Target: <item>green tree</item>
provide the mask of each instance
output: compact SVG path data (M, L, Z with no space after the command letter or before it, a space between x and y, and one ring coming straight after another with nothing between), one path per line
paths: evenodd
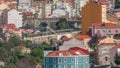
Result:
M32 51L31 55L34 56L37 62L42 62L43 61L44 51L43 53L44 49L41 47L37 48L34 48Z
M11 37L10 36L9 43L10 44L13 46L17 46L22 44L21 43L20 39L15 36Z
M115 60L115 62L118 66L120 63L120 55L116 53Z
M115 9L119 9L120 7L120 0L115 0Z
M113 38L118 39L120 39L120 34L115 34L113 37Z
M65 18L60 18L60 20L56 23L57 29L62 29L66 28L67 19Z

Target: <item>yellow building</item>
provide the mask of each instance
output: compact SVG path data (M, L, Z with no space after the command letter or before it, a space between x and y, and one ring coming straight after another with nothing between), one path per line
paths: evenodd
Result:
M92 1L93 2L87 2L87 3L82 9L82 34L86 34L89 29L90 26L94 23L99 23L106 22L106 6L105 5L101 5L97 3Z

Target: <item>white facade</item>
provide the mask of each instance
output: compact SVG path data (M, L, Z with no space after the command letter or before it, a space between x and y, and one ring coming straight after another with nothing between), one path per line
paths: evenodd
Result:
M102 5L102 22L105 23L106 23L106 5Z
M59 47L59 50L68 50L70 48L75 47L79 47L85 49L86 49L83 41L81 41L75 38L73 38L67 41L64 41L63 45Z
M52 5L53 4L45 4L45 17L48 18L51 13Z
M67 15L66 14L65 10L60 9L56 9L52 12L54 13L49 17L59 17Z
M15 24L15 25L17 28L22 27L22 22L23 24L22 17L22 16L20 12L14 9L13 9L9 11L8 12L8 24Z
M19 0L18 9L29 9L31 6L31 0Z

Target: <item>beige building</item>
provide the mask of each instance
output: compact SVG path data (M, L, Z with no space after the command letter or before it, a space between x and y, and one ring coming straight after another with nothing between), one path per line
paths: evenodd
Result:
M12 47L11 51L19 50L23 53L30 54L31 52L30 48L28 48L24 46L17 46L13 48Z
M52 4L50 3L46 4L45 5L45 17L48 18L50 16L52 12L51 13L52 9Z
M4 3L0 4L0 16L1 14L2 13L4 9L8 8L8 5Z

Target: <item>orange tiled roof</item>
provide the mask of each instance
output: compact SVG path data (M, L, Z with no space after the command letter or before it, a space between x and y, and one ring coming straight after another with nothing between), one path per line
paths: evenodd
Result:
M23 46L18 46L14 47L14 49L25 49L27 47Z
M116 27L117 25L118 24L109 23L105 23L105 26L108 27ZM102 25L102 23L94 23L93 25L96 27L101 27Z
M82 49L84 48L77 47L73 47L68 50L75 53L78 52L79 52L84 55L87 55L88 54L88 50Z
M98 0L98 2L108 2L108 0Z
M114 43L102 43L98 46L114 46L116 44Z
M31 12L23 12L21 13L25 16L30 16L34 14Z
M72 38L65 38L67 37L63 38L64 41L68 41Z
M120 48L120 45L117 45L113 48Z
M14 25L16 24L2 24L4 25L0 25L1 28L8 28L6 29L11 28L17 27Z
M88 55L88 50L83 49L78 47L73 47L68 50L66 50L54 51L48 54L47 56L72 56L84 55ZM60 54L61 55L59 55L59 54Z
M114 13L116 17L120 17L120 12L115 12L117 13Z
M86 38L90 38L90 36L86 35L80 35L75 37L77 38L75 39L82 40Z

